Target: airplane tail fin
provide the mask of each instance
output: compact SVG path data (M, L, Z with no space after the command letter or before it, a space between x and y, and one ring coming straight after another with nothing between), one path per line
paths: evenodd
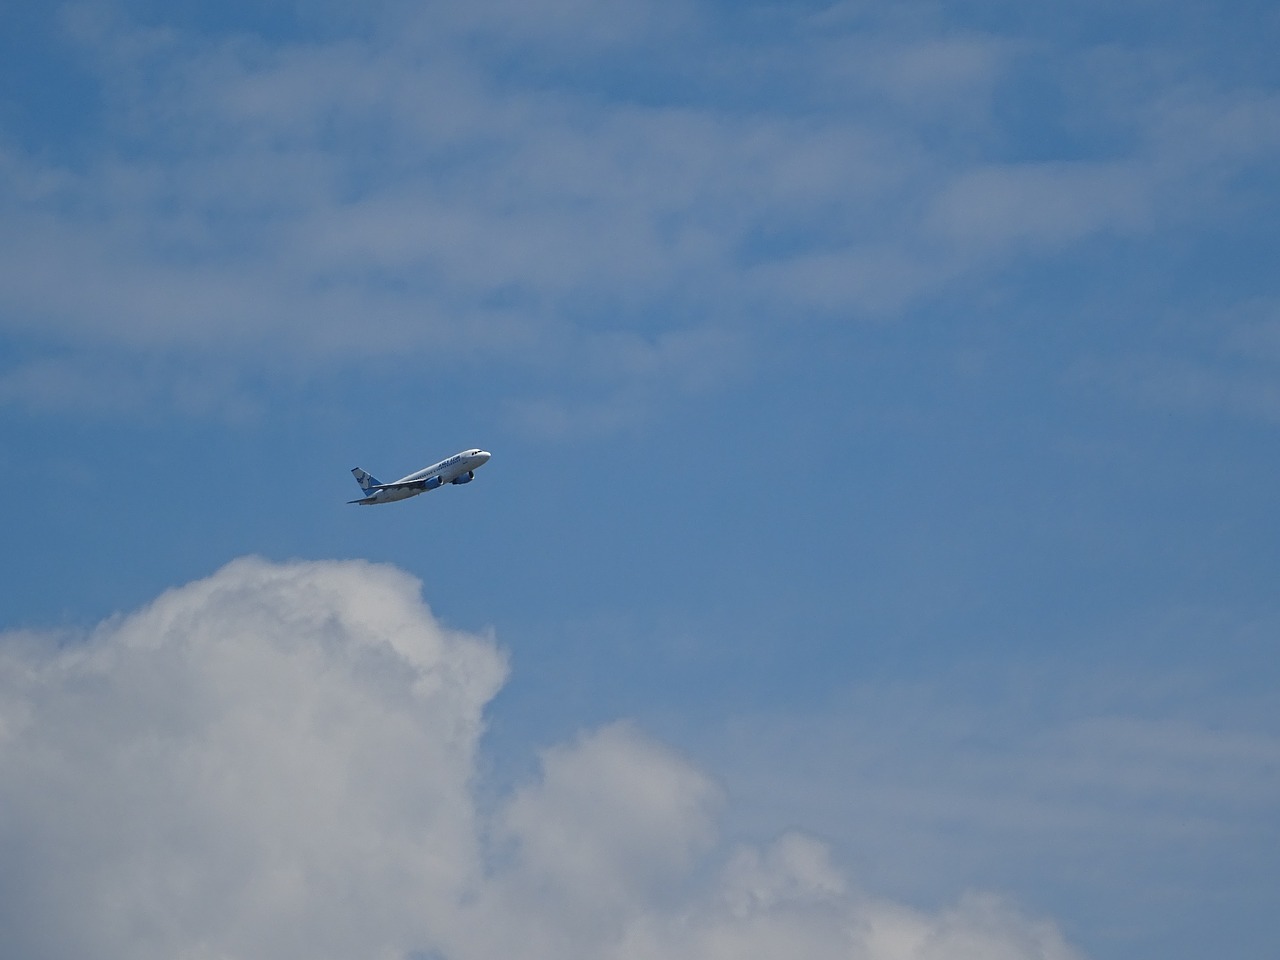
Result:
M351 470L362 491L368 496L371 492L371 488L381 485L379 481L375 478L357 466Z

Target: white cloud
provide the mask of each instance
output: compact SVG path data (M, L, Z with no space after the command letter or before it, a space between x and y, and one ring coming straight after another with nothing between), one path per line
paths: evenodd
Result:
M87 152L60 165L45 151L0 135L0 169L11 189L0 193L0 333L36 350L86 353L98 371L131 382L156 354L249 371L199 408L252 408L250 380L307 379L400 360L440 378L470 362L520 371L523 385L507 404L520 424L550 435L614 432L644 418L665 398L728 385L753 363L704 365L696 388L664 362L630 369L606 390L588 367L562 358L617 347L602 368L627 367L636 354L619 329L653 341L663 336L716 337L733 330L755 349L801 322L899 318L930 298L1101 238L1139 245L1162 231L1220 221L1246 191L1235 175L1265 169L1280 148L1273 96L1191 75L1172 85L1157 43L1105 50L963 28L962 18L927 5L898 16L858 5L835 5L820 13L753 7L729 30L708 4L552 1L532 5L492 3L458 12L445 5L387 4L365 14L312 13L327 26L272 38L144 27L84 5L67 17L80 61L101 83L103 111L84 134ZM1037 100L1030 133L1008 115L1010 98ZM107 391L122 400L169 392L165 384ZM1029 76L1045 88L1041 95L1018 93ZM47 392L74 392L60 379Z
M797 834L723 855L715 837L721 793L703 772L626 724L609 726L546 751L540 778L518 788L487 815L473 796L484 707L503 681L506 663L492 638L448 631L421 602L417 582L394 568L359 562L273 564L244 558L78 640L28 633L0 638L0 917L13 955L121 958L400 958L422 953L458 960L505 957L641 959L804 956L874 960L1064 960L1074 956L1052 924L1029 920L992 898L969 896L934 914L857 893L821 844Z
M73 412L80 417L108 419L126 414L138 421L141 410L178 411L184 414L242 423L260 418L263 408L250 391L243 389L237 371L185 357L181 359L156 357L134 367L133 376L124 379L118 373L123 360L118 351L101 351L95 355L74 351L60 355L20 359L13 366L0 369L0 408L11 407L30 412L64 414Z
M1132 233L1147 228L1152 217L1149 172L1143 165L1131 163L1087 164L1037 164L979 168L965 172L950 183L938 198L929 219L929 228L959 247L1004 253L1027 242L1054 248L1100 233Z
M1203 878L1224 863L1244 864L1271 841L1280 797L1280 742L1265 698L1234 690L1229 711L1221 710L1203 669L1184 677L1144 662L1099 673L1064 663L1037 677L1033 670L987 667L985 695L972 695L974 682L856 686L807 717L798 712L727 719L720 730L708 730L697 754L714 760L726 783L729 828L757 836L781 816L793 817L852 852L867 884L940 899L964 876L1007 889L1061 884L1079 929L1099 930L1121 921L1128 904L1135 916L1160 911L1160 895L1192 905L1203 899ZM1259 881L1242 869L1217 881L1221 897L1249 896ZM1219 623L1211 635L1215 648L1238 646L1242 641ZM1136 891L1122 905L1113 898L1116 889ZM1115 641L1134 645L1136 628ZM1270 621L1255 628L1270 637Z
M705 776L625 727L609 727L573 745L554 748L543 757L544 780L517 792L503 813L501 827L518 845L517 857L523 869L537 872L554 871L550 884L584 905L624 906L656 888L665 880L685 872L714 839L713 819L719 791Z
M357 563L282 566L242 559L210 578L164 595L140 613L102 626L84 643L52 651L6 644L3 677L3 766L4 925L18 955L179 956L204 950L213 956L381 956L390 944L415 942L479 876L474 812L468 791L482 708L504 678L504 661L491 642L445 631L429 617L410 578L392 569Z
M751 367L749 339L726 330L703 328L662 333L651 338L623 331L581 337L563 336L555 366L563 370L565 382L575 378L586 385L583 396L575 397L562 386L557 395L511 402L510 417L535 435L557 439L578 438L611 434L643 422L649 412L693 395L704 393L744 375Z
M1259 298L1228 305L1199 316L1179 310L1163 320L1174 330L1162 351L1153 346L1142 352L1111 358L1094 357L1077 363L1070 372L1072 381L1111 393L1142 406L1196 415L1222 415L1271 423L1280 423L1280 299Z

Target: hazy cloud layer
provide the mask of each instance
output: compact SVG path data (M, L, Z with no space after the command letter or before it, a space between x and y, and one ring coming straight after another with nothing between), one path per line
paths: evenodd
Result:
M483 813L472 795L483 709L505 679L505 659L492 638L448 631L422 605L416 581L394 568L359 562L272 564L244 558L82 638L9 633L0 644L0 917L14 955L122 958L499 958L844 958L867 960L1067 960L1076 956L1051 923L1027 919L993 897L967 894L939 913L924 912L861 893L815 840L791 833L764 848L723 849L715 833L723 796L707 775L626 724L606 727L545 751L541 774Z
M3 397L46 408L73 405L98 382L127 369L139 403L181 385L172 365L137 363L158 355L309 371L372 358L496 362L552 380L593 383L600 368L615 376L586 425L607 430L666 393L684 391L691 365L713 381L743 368L756 340L781 335L799 321L892 317L967 278L989 277L1091 240L1141 241L1182 226L1220 222L1224 198L1249 196L1238 181L1274 162L1280 145L1275 96L1246 85L1217 84L1202 65L1169 66L1188 38L1169 39L1171 49L1051 43L1029 24L1026 36L969 28L923 6L900 18L849 5L789 14L751 5L730 16L713 3L485 3L462 14L443 5L377 4L374 12L303 21L284 35L147 27L106 6L69 6L61 19L61 38L99 96L63 118L76 149L52 150L0 129L0 322L3 333L50 351L81 350L93 361L68 364L33 394L13 386L40 373L6 370ZM647 340L652 362L630 365L631 345L606 336L619 329ZM1032 82L1052 95L1032 113L1019 91ZM555 431L565 409L532 416Z

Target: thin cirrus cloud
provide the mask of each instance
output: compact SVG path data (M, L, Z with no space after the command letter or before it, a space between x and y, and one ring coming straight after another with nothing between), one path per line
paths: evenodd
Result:
M816 840L790 832L763 846L726 847L716 835L725 795L705 773L626 723L607 726L545 751L540 774L488 809L474 797L486 705L503 684L508 666L493 637L448 630L424 607L415 580L394 568L361 562L269 563L245 557L200 581L169 591L137 613L102 623L81 641L57 645L41 634L6 635L0 667L0 846L0 910L10 948L21 955L309 957L577 958L772 957L797 950L814 958L1073 960L1078 956L1051 922L1026 917L994 896L970 893L934 913L857 891Z
M1209 203L1277 150L1273 112L1265 95L1188 80L1171 90L1152 58L962 29L931 21L872 17L846 7L782 17L754 7L730 25L708 4L594 6L563 3L453 11L393 5L292 39L147 28L79 6L65 17L69 41L102 94L79 154L62 160L8 137L2 160L13 189L5 199L0 261L6 334L53 351L117 348L122 361L165 351L250 366L268 361L324 370L369 358L412 357L418 363L464 356L563 377L562 340L625 327L649 336L737 337L740 355L803 318L896 317L964 277L983 276L1100 236L1133 239L1216 216ZM1033 62L1063 105L1045 122L1061 124L1041 160L1017 157L1027 136L1002 108ZM603 407L619 410L645 391L627 383Z
M1176 347L1136 349L1125 355L1087 357L1076 363L1068 374L1074 381L1114 395L1140 407L1190 414L1202 417L1223 414L1267 424L1280 423L1280 298L1259 296L1200 316L1182 311L1172 312L1172 321L1184 346L1180 351Z

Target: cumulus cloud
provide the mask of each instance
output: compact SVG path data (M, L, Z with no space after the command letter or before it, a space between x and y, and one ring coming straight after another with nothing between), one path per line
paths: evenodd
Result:
M423 605L416 580L393 568L360 562L270 563L248 557L75 639L25 632L0 639L0 917L13 955L121 958L499 958L744 958L790 956L868 960L1069 960L1076 956L1051 923L1027 919L994 897L967 895L933 914L859 893L821 843L790 833L768 846L724 850L715 831L724 796L703 771L624 722L547 749L539 776L485 811L473 795L485 708L505 679L507 662L493 637L450 631Z
M377 956L387 943L415 942L479 876L473 808L467 792L483 706L503 681L504 660L490 641L449 633L431 620L411 579L395 570L354 563L276 566L244 559L206 580L167 594L133 617L102 625L87 641L55 651L5 644L2 735L5 926L16 954L27 956Z

